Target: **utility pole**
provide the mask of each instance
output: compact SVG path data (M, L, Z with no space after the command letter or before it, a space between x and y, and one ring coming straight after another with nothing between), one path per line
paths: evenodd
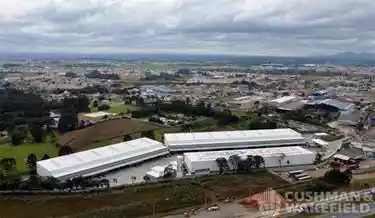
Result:
M208 203L207 194L206 190L204 191L205 195L205 208L207 208L208 207Z
M152 209L153 210L152 213L153 214L152 217L155 217L155 202L153 202Z
M252 192L252 185L250 181L249 183L249 196L251 196Z

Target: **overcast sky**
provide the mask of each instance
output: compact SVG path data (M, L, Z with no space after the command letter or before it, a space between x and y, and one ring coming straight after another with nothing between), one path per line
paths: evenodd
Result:
M371 52L375 50L375 0L369 0L0 0L0 51L11 52L17 51L34 52L77 52L81 53L114 52L171 53L185 53L271 55L301 55L332 54L340 52Z

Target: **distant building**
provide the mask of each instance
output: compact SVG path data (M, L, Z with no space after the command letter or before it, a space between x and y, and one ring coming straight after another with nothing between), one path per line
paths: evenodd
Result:
M319 104L327 106L334 108L335 108L339 111L337 112L351 112L355 110L355 105L351 103L348 103L340 101L333 99L327 99L319 102Z
M328 98L328 92L325 90L320 90L322 91L317 91L311 94L311 96L309 98L312 100L323 100Z
M273 103L277 105L284 104L292 102L292 101L297 99L297 96L283 96L283 97L272 100L271 99L271 103Z

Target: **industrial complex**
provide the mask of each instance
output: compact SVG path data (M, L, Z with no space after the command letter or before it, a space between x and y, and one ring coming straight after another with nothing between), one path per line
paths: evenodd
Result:
M164 144L168 147L171 152L196 151L222 150L229 149L263 148L265 147L296 146L305 144L305 138L299 133L291 129L268 129L266 130L257 130L235 131L206 132L188 133L177 133L165 134L164 139Z
M146 138L141 138L134 140L120 143L108 146L93 149L68 155L49 159L37 162L37 172L40 176L53 177L62 180L70 179L70 178L90 176L116 169L122 167L137 163L153 158L162 156L168 154L167 148L160 142Z
M306 145L305 138L299 133L291 129L269 129L267 130L228 131L212 132L182 133L165 134L164 139L165 145L157 141L146 138L142 138L130 141L93 149L37 162L37 173L41 176L52 177L63 180L79 177L85 177L107 172L116 169L172 153L176 152L180 153L187 152L183 156L179 156L180 159L170 164L174 168L179 168L176 163L180 166L185 165L190 174L203 171L207 173L217 171L218 167L215 161L218 158L224 158L228 159L231 155L238 155L243 158L249 155L258 155L263 157L265 161L265 167L273 167L283 165L295 165L312 164L316 154L299 146ZM149 177L158 178L163 174L165 166L154 166L151 170L146 173Z
M213 172L218 172L219 170L216 160L219 158L224 158L228 160L233 155L237 155L243 159L250 155L251 156L262 156L264 159L264 167L274 167L289 166L302 165L313 164L315 157L315 153L299 146L294 146L290 147L277 148L277 147L237 150L219 151L197 152L185 153L184 158L185 165L190 173L207 174ZM236 166L228 165L232 170Z

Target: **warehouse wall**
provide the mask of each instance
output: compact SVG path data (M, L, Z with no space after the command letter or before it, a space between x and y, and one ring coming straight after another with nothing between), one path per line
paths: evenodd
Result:
M37 162L37 174L40 176L44 177L48 177L52 176L51 172L50 172L39 164Z
M281 166L283 167L297 165L306 165L313 164L313 163L315 159L315 155L312 151L312 153L308 153L304 154L289 156L287 155L282 158L279 156L268 157L264 157L266 167L279 167L280 165L279 159L280 161L281 159ZM218 172L219 170L218 166L217 165L216 160L204 160L194 161L190 160L188 156L185 156L185 162L188 169L191 173L193 173L197 171L207 171L206 169L210 169L208 171L213 172ZM230 163L229 162L229 167L232 167Z

